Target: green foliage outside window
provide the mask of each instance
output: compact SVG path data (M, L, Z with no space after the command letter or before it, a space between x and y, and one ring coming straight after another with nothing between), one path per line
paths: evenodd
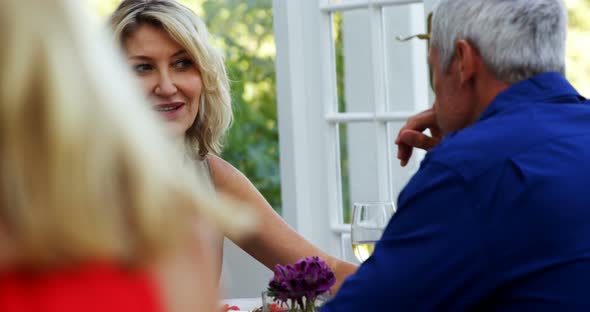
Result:
M202 2L202 16L207 24L211 33L218 39L218 44L226 56L226 65L231 82L231 86L235 120L228 134L222 157L234 165L247 176L275 209L280 212L281 208L281 196L279 166L279 149L278 142L275 67L275 52L271 0L211 0Z

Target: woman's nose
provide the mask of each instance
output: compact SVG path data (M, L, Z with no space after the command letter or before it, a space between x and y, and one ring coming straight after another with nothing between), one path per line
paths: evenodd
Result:
M159 79L154 91L155 95L166 97L166 96L170 96L174 95L177 91L176 85L175 84L173 80L168 73L161 73L159 77Z

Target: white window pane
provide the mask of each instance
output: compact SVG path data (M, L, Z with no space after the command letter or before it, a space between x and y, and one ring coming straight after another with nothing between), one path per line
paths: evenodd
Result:
M333 31L336 63L337 79L338 107L338 112L365 112L374 110L373 81L372 77L371 62L372 53L371 46L371 28L369 11L366 9L359 9L343 12L333 13Z
M427 46L426 41L415 39L405 42L396 41L396 36L404 37L425 32L424 8L423 4L414 4L410 5L383 7L386 67L388 79L386 88L388 93L388 111L405 111L420 110L429 105L428 98Z
M343 220L344 223L349 223L350 219L351 207L354 202L371 201L377 201L379 198L378 171L384 169L378 167L377 143L376 134L376 123L351 123L349 124L341 124L339 127L342 186Z
M366 0L328 0L328 3L331 4L348 3L368 3L368 1Z

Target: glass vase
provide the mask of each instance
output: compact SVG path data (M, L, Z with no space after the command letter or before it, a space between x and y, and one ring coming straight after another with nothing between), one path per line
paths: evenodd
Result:
M290 299L285 302L282 302L273 298L268 291L262 292L262 312L318 312L323 304L327 302L330 297L327 292L319 295L317 297L313 302L307 299L304 294L293 296L294 297L302 299L297 300L292 300Z

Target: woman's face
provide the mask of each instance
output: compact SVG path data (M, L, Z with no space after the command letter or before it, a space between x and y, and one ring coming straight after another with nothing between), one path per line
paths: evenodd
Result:
M125 40L124 46L129 62L137 76L144 91L150 99L154 109L167 122L175 136L184 136L186 132L194 123L198 112L202 86L201 74L188 52L171 37L164 29L147 24L143 24Z

